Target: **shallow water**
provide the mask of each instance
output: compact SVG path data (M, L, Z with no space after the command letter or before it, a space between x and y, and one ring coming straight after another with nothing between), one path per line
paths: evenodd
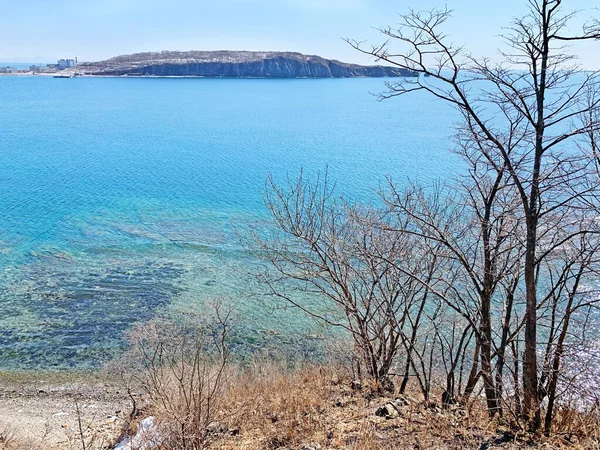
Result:
M240 322L249 341L262 342L258 336L284 330L287 335L312 331L308 322L297 312L267 310L254 294L252 268L255 262L242 249L236 235L237 227L267 219L260 195L267 173L279 178L297 175L301 167L311 174L327 166L340 194L367 202L376 198L375 190L387 174L402 182L411 179L429 181L457 173L461 162L449 150L454 114L444 106L419 95L379 102L369 93L385 89L381 79L317 80L253 80L74 78L0 77L0 369L95 367L122 349L122 335L135 321L170 312L202 311L205 300L223 295L233 298L240 311Z

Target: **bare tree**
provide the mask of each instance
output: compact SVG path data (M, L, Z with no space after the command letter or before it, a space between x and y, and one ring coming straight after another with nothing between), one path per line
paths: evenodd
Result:
M588 218L572 212L574 221L572 229L566 228L571 233L578 229L585 228L588 233L578 233L575 239L570 239L559 247L552 246L552 256L544 259L546 294L538 306L538 322L543 331L540 337L545 346L540 379L540 399L547 399L547 404L544 425L545 434L550 434L557 395L563 358L571 356L568 348L574 344L583 344L577 334L586 332L591 313L597 314L599 302L598 290L592 281L598 277L600 241L596 228L597 218ZM553 240L565 241L561 238L565 231L564 227L556 227L560 236L552 236Z
M360 363L359 369L381 387L391 386L389 378L400 351L404 347L411 355L415 349L416 330L419 326L427 298L425 286L407 277L400 267L404 265L417 265L423 270L431 272L436 261L420 253L420 248L410 235L402 234L378 225L381 214L375 209L348 204L335 197L327 175L312 182L301 176L282 187L269 178L265 195L265 202L275 222L275 229L267 235L255 232L253 245L257 254L271 264L260 278L271 296L300 309L313 318L346 331L353 340Z
M424 76L388 84L389 90L382 99L423 90L456 107L463 117L463 126L475 144L486 163L493 169L506 171L519 201L525 227L522 246L524 255L523 274L525 298L523 380L523 415L532 429L537 429L541 423L538 351L539 269L552 249L541 248L542 236L555 213L567 217L570 211L582 208L596 209L597 182L591 182L589 151L581 151L582 146L589 146L592 141L583 139L596 135L600 126L597 112L600 105L598 74L580 70L567 46L585 40L600 39L600 31L597 20L587 23L579 34L569 34L568 27L576 13L564 13L563 0L528 0L529 13L514 20L504 34L506 50L501 53L502 61L497 64L486 58L477 58L452 43L442 29L451 14L448 10L435 10L423 13L413 11L401 17L399 26L380 29L387 39L384 44L367 48L363 43L349 40L350 44L360 51L397 66L412 70ZM564 240L550 245L557 248L589 231L583 229L564 236ZM392 49L392 43L400 44L400 49Z
M464 319L461 341L474 332L476 344L473 351L471 375L465 389L466 398L472 393L476 379L483 378L489 412L492 416L501 412L501 376L494 377L493 359L500 354L495 368L496 374L501 373L504 367L504 354L514 335L511 328L514 303L511 294L516 284L513 278L517 273L521 260L515 236L519 225L511 195L506 193L502 177L485 175L471 172L472 184L463 183L464 190L449 194L441 187L426 192L424 188L414 185L399 191L391 181L389 192L384 193L384 199L388 205L390 214L398 218L398 222L391 221L397 233L410 234L435 244L431 249L443 270L438 270L434 277L424 280L419 273L406 273L421 282L459 316ZM495 317L502 317L502 338L499 343L494 341L492 321ZM495 315L493 309L496 304L500 305L500 310ZM466 349L462 349L457 356L462 356Z

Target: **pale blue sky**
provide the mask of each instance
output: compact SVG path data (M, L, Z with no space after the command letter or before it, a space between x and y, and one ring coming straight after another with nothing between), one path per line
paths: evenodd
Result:
M60 57L78 57L83 61L98 60L125 53L160 50L213 50L220 49L243 50L290 50L353 62L369 62L341 40L344 37L382 41L371 27L394 24L397 13L406 12L408 8L425 9L447 5L454 10L454 17L446 28L455 42L467 45L476 54L494 54L498 44L497 36L512 17L525 9L525 0L307 0L21 0L0 0L0 60L40 57L50 60ZM589 68L600 69L600 42L586 44L579 52L582 64ZM590 17L592 8L600 6L598 0L565 0L566 7L588 10L582 16Z

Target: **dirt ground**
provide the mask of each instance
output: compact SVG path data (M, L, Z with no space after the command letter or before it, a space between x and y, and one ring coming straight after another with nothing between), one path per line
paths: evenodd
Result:
M4 448L53 449L82 449L82 433L86 443L86 448L110 448L119 436L131 409L131 404L124 389L114 382L109 382L97 375L58 375L36 376L17 374L0 374L0 450Z

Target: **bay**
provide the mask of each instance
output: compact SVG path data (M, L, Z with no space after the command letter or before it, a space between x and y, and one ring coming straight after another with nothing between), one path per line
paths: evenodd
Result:
M255 263L239 243L236 230L246 224L269 220L260 195L269 172L278 180L297 176L301 168L312 176L327 167L339 194L360 201L372 201L386 174L401 183L411 180L430 182L457 174L462 163L451 151L452 124L457 118L452 110L426 96L416 95L379 102L372 94L386 89L382 79L289 80L73 78L0 76L0 339L0 369L81 368L97 367L122 349L124 333L136 323L167 312L201 313L210 298L227 297L236 303L247 340L260 343L259 337L275 331L290 336L310 331L311 326L297 311L269 311L254 294L252 272Z

